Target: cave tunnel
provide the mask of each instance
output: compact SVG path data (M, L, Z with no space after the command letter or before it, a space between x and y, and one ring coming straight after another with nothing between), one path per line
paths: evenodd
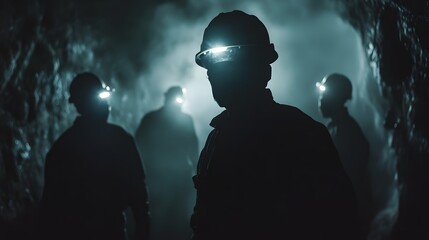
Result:
M194 120L200 151L211 129L209 123L214 116L222 111L213 100L206 72L195 64L194 58L200 47L202 34L209 21L220 12L239 9L258 16L266 25L279 54L279 60L273 64L272 78L268 86L278 102L295 106L316 120L326 124L327 120L320 115L317 103L319 94L315 85L327 74L338 72L349 77L353 85L353 97L347 106L361 127L370 144L369 180L371 184L371 218L367 239L428 239L429 191L427 187L429 164L429 85L428 71L429 29L429 2L422 0L364 0L324 0L284 1L272 0L262 3L258 1L199 1L191 0L169 1L80 1L66 2L47 0L28 1L20 0L0 2L0 189L0 239L26 239L36 216L42 192L45 156L54 141L71 125L78 112L68 103L70 82L77 72L92 71L114 89L111 99L112 110L108 121L122 127L130 133L134 133L142 117L162 105L164 92L171 86L180 85L186 88L186 99L183 108Z

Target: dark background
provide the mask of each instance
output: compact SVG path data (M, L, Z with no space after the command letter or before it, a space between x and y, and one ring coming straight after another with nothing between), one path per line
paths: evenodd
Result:
M221 111L212 98L205 71L194 63L194 56L199 49L204 29L212 18L220 12L239 9L259 17L266 25L280 57L273 65L273 77L269 85L277 102L296 106L318 121L324 122L317 109L318 94L315 84L327 74L337 72L347 75L354 84L353 98L348 104L351 113L362 127L371 144L371 180L374 199L374 220L370 239L405 239L409 236L420 236L428 225L427 193L429 152L428 133L428 75L427 54L429 43L427 36L429 7L426 1L319 0L219 1L211 0L149 1L65 1L19 1L1 1L0 12L0 239L3 230L23 232L35 216L42 189L44 158L52 143L72 122L77 114L74 107L68 103L68 86L76 72L93 71L115 90L111 100L112 110L109 120L123 127L133 134L143 114L162 106L164 92L170 86L179 84L187 89L184 110L193 116L201 148L210 129L208 125L212 117Z

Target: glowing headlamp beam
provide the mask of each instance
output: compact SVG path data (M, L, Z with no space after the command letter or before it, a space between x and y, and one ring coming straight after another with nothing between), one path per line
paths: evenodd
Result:
M176 100L177 103L182 104L184 102L183 98L179 97L177 97Z
M322 92L326 91L326 86L319 82L317 82L316 85L317 88Z
M228 48L229 47L216 47L212 49L210 49L210 52L214 53L218 53L226 51Z
M105 91L101 92L98 96L100 97L98 98L104 99L109 98L111 94L109 93L111 92Z

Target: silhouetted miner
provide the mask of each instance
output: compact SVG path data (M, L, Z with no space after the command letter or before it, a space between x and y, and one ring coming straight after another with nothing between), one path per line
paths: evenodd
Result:
M352 186L342 166L335 148L327 130L323 125L315 121L295 107L276 103L266 86L271 77L271 65L278 57L264 24L256 17L240 11L233 11L220 14L211 21L205 30L200 52L196 53L196 63L206 69L214 98L218 104L227 109L212 120L211 125L214 129L209 135L205 146L201 153L194 182L197 190L197 200L191 220L195 240L228 239L354 239L358 237L357 222L357 206Z
M78 74L73 80L70 86L70 102L74 104L80 114L70 128L64 132L54 144L46 156L45 175L45 185L42 200L42 212L47 225L47 239L126 239L124 210L130 206L134 217L138 239L147 239L149 226L148 196L145 181L145 174L139 154L132 136L118 126L107 123L110 108L107 99L110 93L105 89L97 76L91 73L86 72Z
M371 207L370 200L369 167L368 169L369 159L369 144L363 132L357 122L351 117L345 104L352 96L352 85L350 80L342 74L334 73L324 77L321 83L316 83L320 91L319 106L320 111L323 117L331 119L327 126L338 152L343 165L348 175L354 186L359 204L361 216L365 226L368 227Z
M160 109L150 112L143 117L135 136L140 150L145 163L148 179L148 186L150 190L151 206L152 232L151 236L152 240L167 239L165 240L184 239L190 239L191 233L188 223L195 197L191 179L198 156L198 144L193 122L192 117L182 111L182 106L184 102L184 95L181 87L175 86L168 89L165 94L165 103Z

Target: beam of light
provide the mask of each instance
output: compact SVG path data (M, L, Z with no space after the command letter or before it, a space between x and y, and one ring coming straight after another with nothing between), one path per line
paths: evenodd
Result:
M215 53L220 53L226 51L228 47L216 47L211 49L210 48L210 52Z
M182 104L184 101L184 99L180 97L177 97L176 100L177 103Z
M325 86L319 82L317 82L316 85L317 88L318 86L318 89L322 92L326 91L326 86Z
M99 98L104 99L109 98L111 94L109 93L111 92L105 91L104 91L99 94Z

